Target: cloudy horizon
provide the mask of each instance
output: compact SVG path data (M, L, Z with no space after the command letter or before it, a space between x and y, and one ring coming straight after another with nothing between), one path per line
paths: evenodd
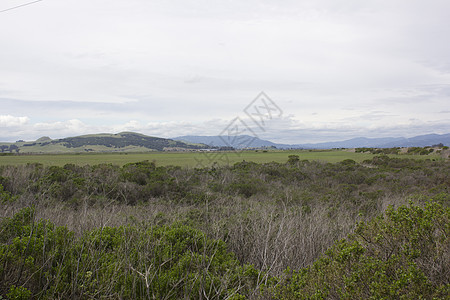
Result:
M357 137L409 137L431 133L450 133L450 20L448 16L450 2L442 0L423 1L413 0L386 1L328 0L285 1L251 0L244 1L194 0L63 1L45 0L10 10L28 1L6 0L0 4L0 58L0 141L35 140L43 136L56 138L104 132L111 133L130 131L167 138L186 135L218 135L234 117L245 117L243 110L262 90L283 110L283 115L268 122L266 128L257 132L259 137L276 142L293 144L342 140Z

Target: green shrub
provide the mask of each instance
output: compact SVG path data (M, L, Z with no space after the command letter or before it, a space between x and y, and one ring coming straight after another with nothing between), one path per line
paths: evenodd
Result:
M21 286L17 287L15 285L11 285L9 293L6 296L11 300L27 300L31 298L31 291Z
M18 198L14 196L12 196L10 192L4 190L4 188L2 184L0 184L0 203L9 203L13 202Z
M223 241L210 239L202 232L187 226L176 224L170 226L150 227L140 226L104 227L85 232L82 237L77 239L66 227L57 227L45 220L35 220L33 208L25 208L11 218L4 219L0 224L1 239L0 254L0 294L15 299L41 298L45 299L78 298L174 299L203 297L221 299L251 293L260 273L251 266L242 266L228 250Z
M258 193L259 192L263 192L266 188L265 184L260 179L256 178L239 177L236 181L232 182L227 188L228 191L232 194L238 194L248 198Z
M63 290L69 288L67 280L69 275L71 243L73 236L65 227L57 227L45 220L34 221L34 208L25 208L11 218L3 220L0 227L3 234L0 246L0 265L3 266L0 270L0 276L5 279L0 285L0 291L5 291L7 287L13 284L21 284L33 293L43 292L41 284L45 284L51 288Z
M302 270L292 272L288 270L289 277L278 284L273 290L274 297L278 299L401 299L433 299L446 297L450 291L448 277L450 258L448 246L450 242L450 229L449 225L450 210L435 202L430 202L423 208L411 204L407 207L403 206L396 210L389 208L386 212L385 216L381 216L368 223L360 223L357 227L354 234L336 244L311 266Z
M140 185L145 185L151 173L153 173L156 169L155 162L150 162L147 160L141 162L133 163L129 163L123 166L121 170L121 174L123 178L128 181L136 183Z
M288 162L286 163L293 165L297 164L300 160L298 155L289 155L288 158Z

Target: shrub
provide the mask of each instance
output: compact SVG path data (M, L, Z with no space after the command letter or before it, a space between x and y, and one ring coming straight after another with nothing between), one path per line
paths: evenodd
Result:
M227 188L230 193L234 194L238 194L248 198L256 194L265 190L265 186L263 181L257 178L253 178L241 177L236 180L236 181L231 183Z
M430 299L447 297L450 290L450 285L448 281L448 274L450 267L450 255L448 247L450 240L450 230L449 226L450 210L435 202L429 202L424 209L414 205L403 206L396 210L389 208L384 216L379 217L368 223L360 223L357 227L354 234L336 244L311 266L302 270L292 272L288 270L289 278L274 288L274 294L276 299L323 299L327 298L342 299L395 299L399 298L416 299Z
M135 163L129 163L123 166L121 172L123 178L128 181L136 183L140 185L145 185L150 174L155 171L156 167L154 162L149 162L149 160Z
M11 218L4 219L0 225L0 231L3 232L0 247L0 265L3 266L0 270L0 275L3 280L0 285L0 292L4 292L11 284L20 284L29 290L34 293L42 293L46 292L44 287L51 287L57 289L65 289L69 288L67 280L69 275L71 243L73 236L65 227L56 227L48 221L43 220L36 222L33 208L25 208ZM27 291L15 287L14 292L16 296Z
M11 300L27 300L31 298L31 291L21 286L17 287L15 285L11 285L9 293L6 296Z
M104 227L85 232L83 236L77 239L64 227L57 227L45 220L35 221L34 208L25 208L11 218L7 218L0 223L1 240L0 247L0 295L5 295L10 299L27 299L31 297L47 299L64 298L113 298L142 299L146 298L169 299L195 298L200 297L223 299L251 292L258 280L259 272L249 265L241 265L227 248L223 241L210 239L202 232L187 226L176 224L169 226L152 227L138 226Z
M288 162L286 163L293 165L297 164L300 160L298 155L289 155L288 158Z
M0 184L0 203L6 203L13 202L18 198L13 196L9 192L4 190L4 188L2 184Z

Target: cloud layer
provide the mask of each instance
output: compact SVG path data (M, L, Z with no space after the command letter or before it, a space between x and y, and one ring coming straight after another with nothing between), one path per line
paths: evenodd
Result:
M450 121L446 119L427 122L413 119L403 123L384 124L380 123L368 127L358 126L359 122L342 120L334 122L304 122L297 120L290 116L267 120L262 128L256 125L252 120L241 114L239 117L250 129L242 125L238 129L239 134L255 135L260 138L286 144L311 143L326 141L334 141L361 136L372 137L410 137L434 132L439 134L448 133L447 129L450 125ZM127 122L108 125L98 125L88 124L78 119L72 119L65 121L30 123L27 117L0 116L0 141L16 141L18 136L22 139L31 141L43 136L49 136L53 138L60 138L85 134L100 133L117 133L125 131L137 132L153 136L170 138L187 135L235 135L235 131L228 134L225 130L233 120L217 119L201 122L174 121L164 122L149 122L145 123L133 120Z
M0 14L0 37L5 46L0 48L0 84L0 138L11 140L49 135L53 137L105 131L137 130L149 134L171 136L190 134L216 134L262 90L266 91L284 111L284 119L272 127L273 138L298 143L336 139L358 135L372 136L399 135L409 136L429 132L450 132L448 109L450 101L450 21L447 13L450 9L450 2L443 0L425 2L417 0L381 1L287 0L279 3L267 0L232 1L204 0L146 1L142 0L88 1L44 1ZM4 0L0 5L1 10L21 4L16 0Z

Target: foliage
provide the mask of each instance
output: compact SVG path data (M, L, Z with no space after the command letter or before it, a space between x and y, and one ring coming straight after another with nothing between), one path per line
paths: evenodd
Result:
M6 295L8 299L15 300L26 300L31 298L31 292L25 288L21 286L17 287L14 285L12 285L8 294Z
M398 154L400 153L400 149L399 147L387 148L371 148L363 147L361 148L355 148L355 152L358 153L370 153L378 155L381 154L387 155L388 154ZM410 153L412 152L407 152Z
M0 296L26 297L28 290L33 298L200 298L199 293L210 298L296 298L364 298L439 297L446 294L448 281L448 240L441 232L448 234L448 211L450 196L450 166L448 161L427 159L402 159L385 155L376 156L361 163L350 156L336 163L313 160L300 160L300 155L294 155L281 162L258 163L241 161L231 166L215 166L194 169L160 165L148 160L130 163L121 166L110 164L85 165L69 163L60 167L37 164L0 167ZM383 217L376 218L391 204L398 209L389 208ZM409 200L414 201L414 205L398 208ZM432 205L425 202L432 197Z
M32 296L46 299L63 298L121 298L136 299L147 298L170 299L201 297L221 299L249 292L259 273L251 266L242 266L227 249L224 241L208 239L201 231L180 224L158 227L105 227L86 232L81 238L75 239L72 233L64 227L58 227L45 220L35 220L33 208L25 208L11 218L4 219L0 225L2 236L0 247L0 293L12 299L26 299Z
M448 275L450 263L450 255L448 247L450 243L450 229L449 225L450 209L443 206L436 202L429 202L424 209L415 205L403 206L396 210L390 207L385 214L367 223L359 223L354 234L339 242L331 248L318 260L310 267L297 271L289 272L289 277L283 280L273 289L277 299L324 299L328 298L347 299L428 299L443 298L449 295L450 287Z
M13 196L12 196L10 192L4 190L4 188L2 184L0 184L0 203L4 203L13 202L15 201L17 197Z

